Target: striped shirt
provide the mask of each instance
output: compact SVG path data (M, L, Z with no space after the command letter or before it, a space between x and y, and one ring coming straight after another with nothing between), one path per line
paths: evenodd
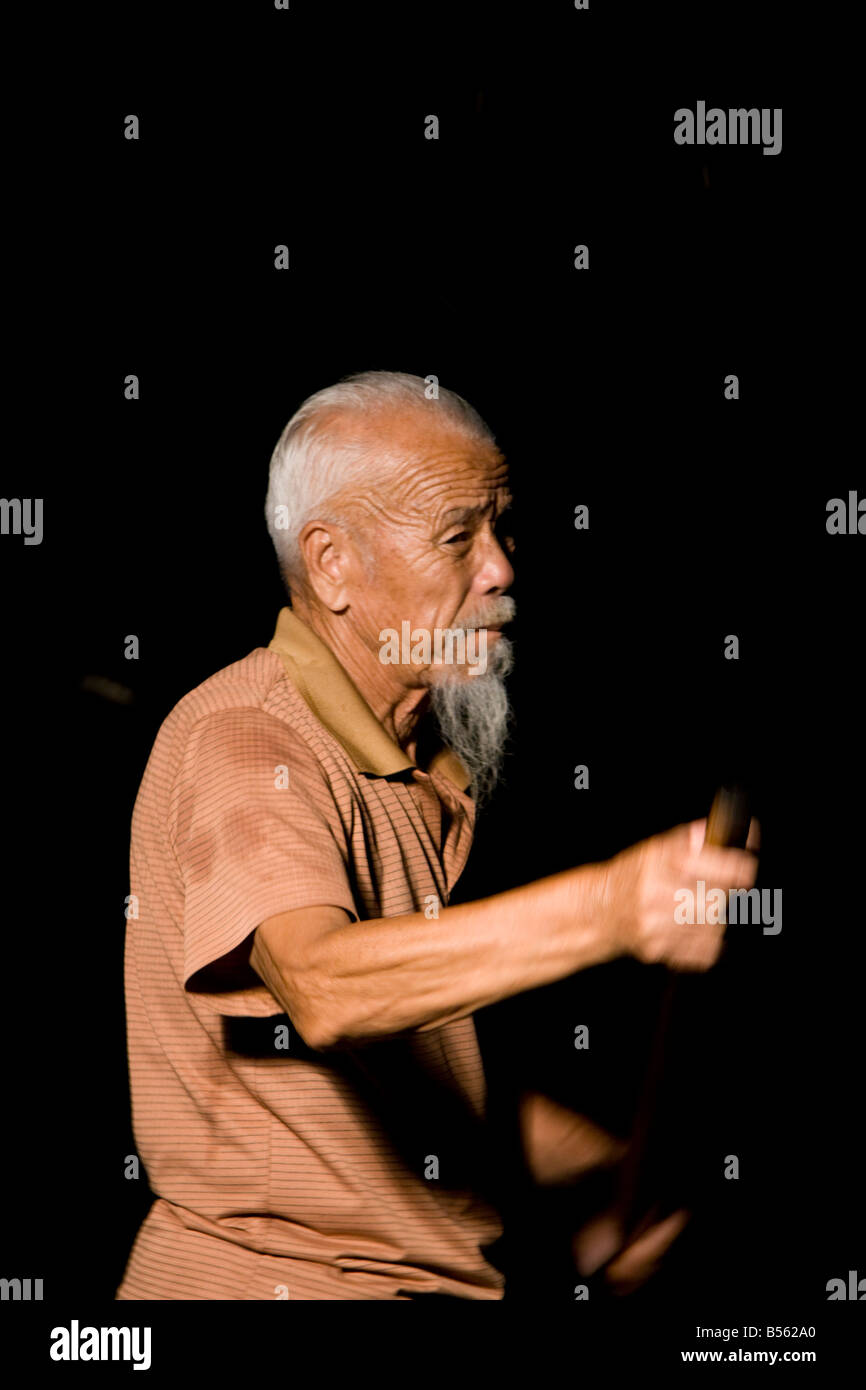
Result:
M465 768L441 743L423 771L387 734L328 646L286 607L271 642L213 675L178 703L158 730L132 816L125 974L128 1051L134 1138L156 1198L137 1234L116 1299L402 1299L420 1292L499 1300L505 1278L483 1253L503 1230L485 1181L496 1158L487 1148L485 1081L473 1019L322 1052L311 1051L249 963L252 934L262 921L281 912L324 903L344 908L354 922L424 912L434 924L467 860L475 823Z

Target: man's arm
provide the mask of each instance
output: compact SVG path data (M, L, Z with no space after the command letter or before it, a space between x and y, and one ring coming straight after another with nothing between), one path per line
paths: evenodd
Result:
M250 963L289 1013L309 1046L322 1049L353 1041L439 1027L514 993L556 980L605 958L611 943L606 931L600 880L587 868L576 882L573 874L565 874L469 904L443 908L437 920L420 913L353 923L343 909L323 906L291 911L266 920L255 933Z
M444 908L436 920L419 913L352 923L344 909L324 906L298 909L269 918L256 929L250 963L289 1013L307 1045L319 1050L404 1032L437 1028L502 999L563 978L586 967L629 954L647 962L663 961L675 968L704 970L714 963L722 946L723 924L679 925L674 921L675 893L702 878L708 887L751 887L756 878L756 860L750 852L702 846L706 821L697 821L646 840L604 863L582 866L476 902Z

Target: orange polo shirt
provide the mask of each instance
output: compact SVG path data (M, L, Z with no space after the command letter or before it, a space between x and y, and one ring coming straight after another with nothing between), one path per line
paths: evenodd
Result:
M469 854L475 817L465 769L442 745L424 772L390 739L326 644L285 607L272 642L213 675L179 702L159 729L133 811L125 966L128 1053L135 1141L156 1198L134 1242L116 1299L404 1299L411 1293L448 1293L472 1299L501 1299L505 1279L483 1252L502 1232L501 1218L483 1188L496 1156L487 1151L484 1074L472 1018L322 1054L309 1049L248 962L253 931L272 914L318 904L336 904L358 921L428 911L445 904Z

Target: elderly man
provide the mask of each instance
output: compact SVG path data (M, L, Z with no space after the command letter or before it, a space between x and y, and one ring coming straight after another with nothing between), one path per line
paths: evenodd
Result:
M159 731L136 801L131 836L131 889L139 908L127 924L126 989L134 1133L156 1198L136 1238L117 1299L407 1299L421 1294L499 1300L505 1281L489 1250L502 1233L485 1122L485 1082L472 1015L479 1008L622 955L702 971L717 959L723 928L676 925L673 895L685 882L750 887L756 874L751 853L702 848L703 822L682 826L619 854L474 903L447 906L470 849L476 811L495 786L510 721L505 685L512 650L502 628L513 618L506 463L483 421L462 398L403 374L368 371L311 396L289 422L273 454L266 513L292 604L280 612L273 641L212 676L178 703ZM551 1101L527 1094L520 1115L529 1165L540 1182L557 1181L618 1158L622 1146ZM622 1278L645 1272L682 1223L676 1218L653 1229L620 1255ZM622 1232L602 1232L594 1263L621 1248ZM387 639L408 624L412 647Z

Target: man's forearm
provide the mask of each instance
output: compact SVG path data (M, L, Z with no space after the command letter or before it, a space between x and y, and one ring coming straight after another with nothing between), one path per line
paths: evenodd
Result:
M611 929L606 889L605 865L587 865L479 901L442 909L438 918L430 921L421 913L344 925L323 935L292 983L313 1016L324 1022L323 1046L390 1035L411 1029L422 1031L435 1028L517 993L549 983L619 954Z
M724 924L693 925L679 921L676 907L683 887L702 882L711 889L752 888L758 871L754 852L706 845L704 820L680 825L628 848L601 864L586 865L480 901L444 909L438 919L429 920L421 913L351 924L344 908L324 906L276 916L257 928L250 961L278 1000L282 1001L310 1046L326 1047L403 1032L435 1028L517 993L559 980L586 967L626 955L679 970L707 970L716 962L723 943Z

